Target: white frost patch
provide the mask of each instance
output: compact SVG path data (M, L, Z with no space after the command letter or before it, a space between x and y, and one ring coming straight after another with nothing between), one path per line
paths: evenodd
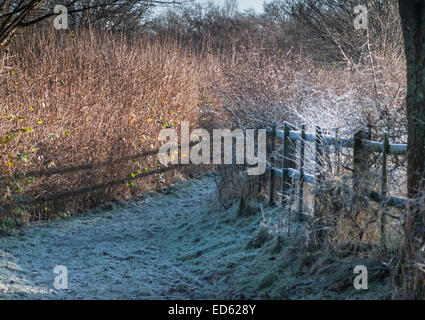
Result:
M277 242L277 232L273 231L276 219L285 214L270 207L254 216L243 218L237 216L237 206L224 212L215 199L215 180L213 175L207 175L199 179L179 184L164 193L153 193L132 201L116 203L111 211L94 211L80 217L46 223L40 223L17 231L13 235L0 238L0 298L5 299L259 299L290 299L321 298L324 293L313 289L312 280L300 277L297 257L303 246L303 239L297 239L298 234L293 224L291 235L281 232L283 242ZM69 289L56 291L53 286L56 275L53 271L59 264L67 267ZM259 247L247 246L259 231L261 223L269 227L272 237Z

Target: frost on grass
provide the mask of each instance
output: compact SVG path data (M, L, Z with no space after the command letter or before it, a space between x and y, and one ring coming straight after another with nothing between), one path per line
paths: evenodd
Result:
M289 233L275 229L276 222L283 213L280 209L267 207L253 215L241 218L238 214L238 205L224 211L215 197L215 181L213 176L207 175L200 179L185 182L175 186L166 193L153 193L132 201L113 204L108 210L88 213L80 217L29 226L10 236L0 238L0 248L8 248L0 252L0 297L4 299L230 299L275 299L346 298L346 292L324 294L320 286L326 284L326 271L320 272L320 279L310 270L319 260L311 260L311 267L304 266L301 259L304 241L301 227L293 226ZM54 290L53 283L55 276L53 270L56 265L67 265L69 277L69 290ZM347 263L339 274L349 268ZM373 297L376 292L368 293ZM256 245L247 246L250 242Z
M12 295L20 298L24 298L29 295L38 294L48 294L49 290L43 286L39 286L35 284L31 281L30 277L27 273L22 270L21 266L16 263L16 259L9 254L2 250L0 250L0 298L7 298Z

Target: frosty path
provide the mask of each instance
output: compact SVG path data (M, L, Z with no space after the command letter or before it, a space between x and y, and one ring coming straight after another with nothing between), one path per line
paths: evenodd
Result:
M0 237L0 299L149 299L238 298L238 291L232 288L232 284L242 287L245 281L252 281L252 276L245 280L234 279L234 267L245 261L247 271L255 252L242 252L252 236L233 223L223 213L209 212L208 206L214 198L214 177L206 176L198 180L189 181L173 187L168 194L156 193L131 201L114 204L111 210L94 212L80 217L33 225L18 231L10 236ZM69 290L55 290L53 285L56 275L53 271L56 265L67 266Z

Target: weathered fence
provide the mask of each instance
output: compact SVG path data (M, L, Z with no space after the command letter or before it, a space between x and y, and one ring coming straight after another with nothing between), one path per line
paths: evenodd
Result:
M357 195L362 187L360 179L367 167L365 155L372 153L382 153L382 168L380 174L380 191L366 190L367 196L371 200L380 204L381 208L390 207L405 209L407 198L388 195L387 177L388 171L387 154L402 155L407 155L407 144L401 144L389 143L387 132L383 132L383 141L379 142L368 140L364 131L357 131L352 138L340 138L337 129L334 136L323 134L321 128L316 127L314 133L307 132L305 124L298 131L294 125L285 122L279 130L276 123L273 123L272 128L267 130L267 134L270 140L268 151L270 155L271 166L267 166L267 170L270 171L270 177L269 200L273 201L275 193L275 180L277 176L281 180L280 189L282 205L286 205L290 198L290 194L294 189L295 185L294 180L298 180L298 213L303 214L304 192L304 183L318 185L323 178L323 157L325 153L325 146L334 146L337 157L343 148L353 149L353 194ZM305 146L308 141L315 144L315 174L309 174L305 172ZM280 168L275 165L276 137L283 141ZM299 160L298 167L296 163L297 157L297 151ZM390 215L394 218L398 217Z

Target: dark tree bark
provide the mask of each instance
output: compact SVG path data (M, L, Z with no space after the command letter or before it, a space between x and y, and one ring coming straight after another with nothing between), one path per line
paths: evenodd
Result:
M416 198L417 196L424 187L421 183L421 179L425 177L425 0L400 0L400 12L402 20L407 66L407 99L406 103L408 124L408 194L409 198Z
M405 223L405 251L404 262L407 267L405 280L405 287L409 296L416 298L425 298L425 271L421 267L425 259L422 249L425 244L425 210L419 198L424 197L425 159L425 0L399 0L399 6L405 43L405 50L407 66L407 87L406 108L408 124L408 197L410 198Z

